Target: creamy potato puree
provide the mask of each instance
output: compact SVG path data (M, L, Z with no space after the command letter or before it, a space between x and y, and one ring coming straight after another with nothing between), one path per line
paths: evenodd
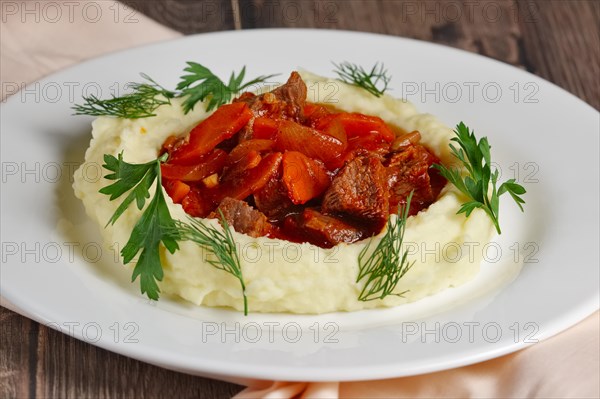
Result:
M464 243L480 249L489 241L493 232L492 223L482 210L475 210L469 218L455 214L465 199L451 184L442 189L439 199L426 210L408 219L404 240L410 253L409 260L417 262L400 281L395 292L407 291L402 297L391 295L384 299L364 302L357 299L363 284L355 282L358 271L358 255L369 240L351 244L342 244L330 249L263 237L256 238L233 232L239 251L250 312L324 313L401 305L467 282L478 273L482 255L480 250L468 251ZM194 110L185 116L178 100L172 100L173 105L159 107L156 117L135 120L101 117L94 121L92 139L83 164L75 173L74 188L76 196L82 200L87 212L102 228L123 199L110 202L108 196L98 193L99 189L112 182L104 179L93 181L85 176L86 164L94 163L94 170L103 163L104 154L116 155L122 151L124 160L131 163L143 163L155 159L163 141L171 135L185 136L191 128L207 116L203 104L197 104ZM308 85L308 101L330 103L341 110L379 116L388 123L408 131L419 130L424 144L446 163L452 161L448 146L453 131L431 115L418 113L413 104L387 96L376 98L362 89L304 72L302 76ZM206 263L207 252L194 243L182 242L175 255L160 247L165 279L160 284L161 293L177 295L197 305L231 307L242 311L243 301L239 281L229 274ZM122 249L141 213L132 204L114 225L101 229L106 245L117 243ZM165 193L172 217L185 221L186 215L181 206L172 202L169 196ZM220 228L216 220L208 220L204 221ZM372 249L377 245L378 236L373 238Z

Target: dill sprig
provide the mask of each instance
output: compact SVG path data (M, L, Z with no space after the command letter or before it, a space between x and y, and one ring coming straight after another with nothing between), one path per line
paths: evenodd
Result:
M132 92L120 97L114 97L104 100L100 99L93 94L88 97L84 97L84 104L73 106L76 115L110 116L133 119L144 118L155 116L155 110L162 105L170 104L170 99L174 97L175 93L165 89L148 76L141 73L142 78L148 82L144 83L131 83L127 86L131 87Z
M76 115L109 116L131 119L145 118L155 116L155 110L162 105L170 104L171 98L184 98L183 107L185 115L191 111L198 102L207 99L206 112L229 102L235 94L253 85L263 82L277 75L262 75L243 84L246 69L245 65L237 75L233 71L227 85L206 67L200 64L192 62L187 62L187 67L183 70L188 73L181 77L175 91L167 90L145 74L141 74L142 78L148 82L142 83L130 83L132 92L120 97L114 97L104 100L92 95L84 98L84 103L73 107Z
M185 240L194 242L208 250L215 255L216 260L206 259L212 266L231 274L239 280L242 290L244 305L244 315L248 315L248 308L246 290L239 257L237 251L235 242L232 234L231 229L220 209L220 222L223 228L222 231L212 226L205 224L200 220L196 218L188 217L190 223L186 223L178 220L174 222L181 241Z
M394 294L392 293L400 280L414 264L408 261L408 250L403 251L402 247L405 229L413 193L412 190L405 204L399 208L397 218L393 221L389 218L387 224L387 230L375 249L367 258L367 253L373 239L361 251L358 258L359 268L357 283L362 279L366 280L358 299L364 301L382 299L389 295L401 296L408 291Z
M502 234L499 223L499 197L505 193L509 193L522 212L524 211L522 204L526 203L521 196L526 193L526 189L511 178L497 187L499 173L496 168L492 173L490 147L487 137L483 137L479 141L464 123L460 121L455 130L455 137L450 140L459 144L460 149L450 144L451 151L468 173L463 177L460 169L447 167L440 164L432 165L436 170L471 200L463 204L457 213L464 213L468 218L474 209L480 208L486 212L493 222L498 234Z
M362 88L377 97L381 97L387 89L391 78L385 68L383 63L377 63L372 67L370 71L366 71L363 67L345 61L340 64L332 63L335 67L334 71L343 82Z

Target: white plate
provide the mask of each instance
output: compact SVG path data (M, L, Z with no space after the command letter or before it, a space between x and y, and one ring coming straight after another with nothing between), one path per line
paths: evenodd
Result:
M2 191L1 195L2 237L1 294L32 318L112 351L176 370L228 379L243 377L292 380L355 380L411 375L465 365L509 353L568 328L598 308L599 296L599 193L599 113L574 96L529 73L477 55L423 42L369 34L332 31L290 30L257 30L199 35L116 53L75 66L36 83L10 98L1 108ZM331 77L331 61L350 61L366 66L382 60L393 76L391 94L406 97L452 126L462 119L481 136L487 135L493 146L493 155L504 176L516 176L528 189L526 211L523 215L507 200L503 201L501 220L505 233L490 247L480 275L473 282L409 305L393 309L313 316L251 314L248 318L230 310L197 308L166 298L153 304L138 294L138 284L129 284L129 273L115 265L114 254L105 250L98 256L99 234L72 193L69 179L76 163L82 161L89 139L91 117L73 117L70 107L99 88L104 98L129 81L136 81L142 71L173 88L187 60L202 62L224 77L247 64L249 76L281 72L281 79L298 66Z

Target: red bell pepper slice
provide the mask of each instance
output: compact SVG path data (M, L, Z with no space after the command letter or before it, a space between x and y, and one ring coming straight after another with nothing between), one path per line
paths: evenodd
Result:
M238 102L221 106L212 114L206 119L199 123L190 133L188 142L175 150L169 162L173 164L187 165L197 163L200 158L212 150L220 143L225 140L230 138L244 127L249 121L253 115L252 111L248 108L247 104L242 102Z
M325 124L329 123L330 117L339 120L343 127L348 138L373 134L378 134L386 141L391 142L395 137L394 133L381 118L374 116L368 116L363 114L342 112L334 115L324 117L318 120L315 125L319 130Z
M390 143L384 140L382 136L378 134L368 134L370 135L359 136L351 138L348 142L348 150L350 151L364 149L373 152L378 152L382 151L387 153L389 151Z
M178 180L186 182L197 182L214 173L219 173L224 167L227 161L228 157L227 153L220 149L215 149L210 153L200 158L200 163L193 165L174 165L169 163L161 164L161 170L162 176L166 179Z
M255 151L259 153L268 151L272 149L275 143L271 140L259 139L250 139L242 142L232 149L228 157L228 164L231 164L237 162L244 157L247 153L251 151Z
M311 158L320 160L327 163L336 159L342 154L347 144L335 137L321 132L315 129L287 120L280 120L275 148L281 151L296 151L301 152Z
M306 121L307 119L308 124L314 127L314 123L323 117L330 115L332 112L325 106L313 103L307 103L304 107L304 114Z
M181 204L185 212L191 216L196 217L207 217L214 208L216 204L214 204L206 193L206 190L202 190L198 187L193 187L186 196L182 200Z
M224 170L220 180L224 182L228 180L236 179L244 174L248 170L253 168L259 165L262 159L262 158L259 152L254 150L249 151L244 153L239 159L232 163L227 166Z

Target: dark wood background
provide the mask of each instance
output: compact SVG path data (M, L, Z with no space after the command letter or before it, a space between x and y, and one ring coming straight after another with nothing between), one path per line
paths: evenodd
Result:
M527 70L564 88L600 110L600 0L556 0L518 1L506 0L450 1L302 0L234 0L212 1L173 0L155 1L125 0L129 6L167 26L186 34L224 30L275 27L303 27L356 30L388 34L435 42L482 54ZM240 391L241 386L169 371L102 350L45 327L4 308L0 308L0 398L22 397L89 398L112 397L146 398L167 397L226 398Z

